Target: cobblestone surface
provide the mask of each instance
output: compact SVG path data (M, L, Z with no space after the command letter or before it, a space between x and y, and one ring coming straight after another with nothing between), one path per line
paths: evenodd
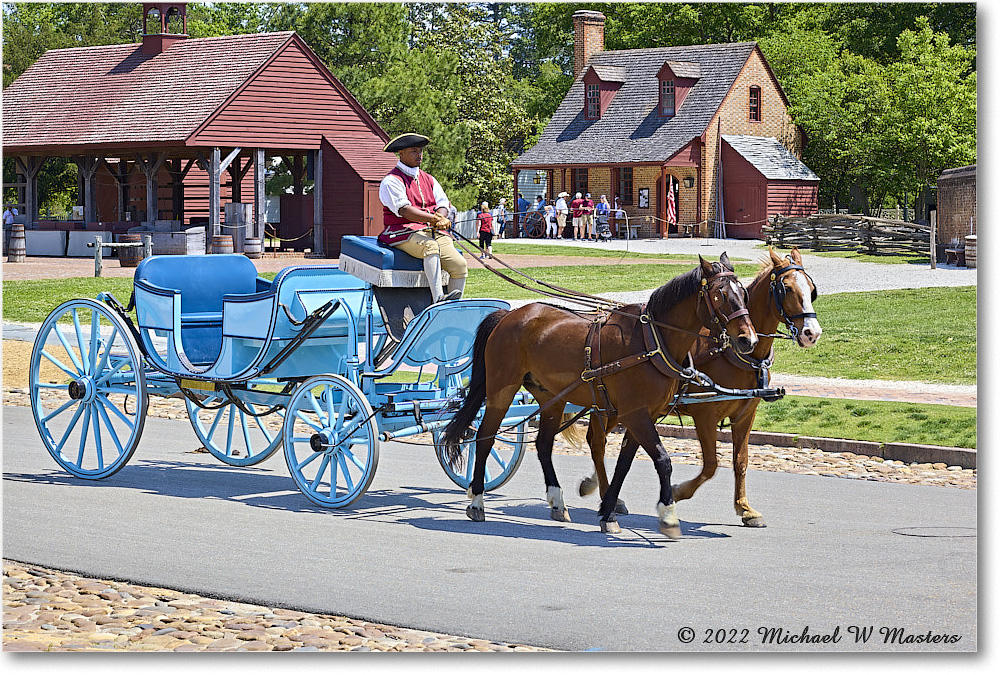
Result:
M107 580L97 580L4 559L3 570L3 645L4 651L243 651L524 652L550 651L543 648L412 630L331 615L309 613L203 597L171 590Z

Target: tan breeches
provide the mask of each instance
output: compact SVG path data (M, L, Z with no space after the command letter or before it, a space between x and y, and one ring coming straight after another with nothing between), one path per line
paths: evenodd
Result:
M467 274L467 262L454 245L454 241L450 235L442 232L435 232L431 235L432 231L428 229L419 232L415 232L406 240L393 246L408 254L421 259L427 256L436 254L440 255L441 268L447 272L453 278L465 278Z

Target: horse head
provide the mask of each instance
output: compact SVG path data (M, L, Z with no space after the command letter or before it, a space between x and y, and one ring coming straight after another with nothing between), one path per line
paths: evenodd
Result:
M737 352L744 354L750 353L757 346L758 338L746 308L747 292L737 278L733 267L729 260L728 255L724 252L717 263L707 261L699 255L702 276L700 293L704 300L698 304L699 317L703 324L724 341L729 340Z
M770 287L775 306L788 328L800 347L810 347L815 345L822 333L813 304L818 294L815 284L803 267L801 254L797 248L793 248L788 256L783 259L771 249L770 253L773 269L770 275Z

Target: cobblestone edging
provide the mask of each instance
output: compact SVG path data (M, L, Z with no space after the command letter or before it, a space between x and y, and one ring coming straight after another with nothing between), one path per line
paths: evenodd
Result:
M3 651L312 651L535 652L552 650L518 644L501 643L388 626L349 618L207 598L171 590L113 581L88 579L73 574L4 559L3 596Z

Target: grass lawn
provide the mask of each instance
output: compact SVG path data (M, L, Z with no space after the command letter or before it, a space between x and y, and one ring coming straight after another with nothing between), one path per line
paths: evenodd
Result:
M803 350L786 340L776 341L775 370L786 373L855 379L912 380L940 383L976 384L976 287L915 289L835 294L819 297L814 306L823 329L823 335L815 347Z
M788 396L779 401L759 404L754 426L754 430L880 442L900 442L970 448L977 448L977 410L973 408L939 405Z

